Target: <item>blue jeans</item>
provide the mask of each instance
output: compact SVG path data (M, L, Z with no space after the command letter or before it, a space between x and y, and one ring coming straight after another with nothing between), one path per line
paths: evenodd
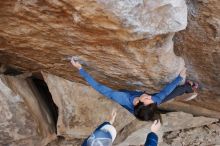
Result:
M193 90L190 84L186 84L178 86L161 102L163 103L172 99L176 97L177 96L183 95L185 93L192 93L193 91Z

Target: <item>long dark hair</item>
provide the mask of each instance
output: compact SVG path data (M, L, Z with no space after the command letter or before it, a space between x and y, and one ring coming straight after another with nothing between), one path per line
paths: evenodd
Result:
M148 105L144 105L144 103L139 101L139 102L134 108L134 113L135 117L139 119L140 120L145 121L149 121L160 120L161 124L162 123L162 119L159 111L158 110L157 105L154 103Z

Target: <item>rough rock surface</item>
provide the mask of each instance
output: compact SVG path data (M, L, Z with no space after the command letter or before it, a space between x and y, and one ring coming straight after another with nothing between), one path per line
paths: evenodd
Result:
M97 79L105 84L119 88L147 88L149 92L158 90L166 83L174 78L184 66L184 61L173 53L173 44L172 40L173 32L186 28L186 5L184 0L172 0L174 1L161 0L157 2L141 1L142 0L130 1L126 0L122 1L113 1L108 3L103 1L96 1L92 0L88 1L73 0L59 1L42 1L34 0L30 1L22 0L17 1L5 1L1 3L0 10L0 15L1 19L0 24L0 41L1 63L14 65L24 70L33 71L38 71L43 70L61 76L70 80L75 80L80 81L77 74L73 74L69 64L65 61L65 57L69 55L74 55L79 57ZM152 32L148 31L149 25L143 26L148 28L139 30L135 29L146 22L152 25ZM124 11L116 16L109 9L114 9L118 11ZM139 25L133 24L136 15L139 15ZM128 19L124 22L124 16ZM156 36L162 33L165 35Z
M15 131L11 129L9 134L13 138L11 141L7 139L9 137L1 137L4 142L11 145L44 145L48 143L48 146L57 145L57 146L72 145L77 146L81 144L84 138L86 138L98 125L104 121L109 120L109 116L113 108L117 108L117 116L115 124L118 134L115 144L122 146L143 144L150 128L151 122L141 122L136 119L127 111L119 105L109 100L98 93L92 88L79 83L75 83L53 75L45 73L43 73L44 79L48 86L54 101L58 107L59 115L57 125L57 139L53 141L55 132L51 122L50 115L41 111L48 106L44 104L38 104L39 98L32 91L28 83L25 79L28 75L22 75L14 77L5 76L1 78L1 91L2 95L1 102L8 98L17 103L16 104L2 104L4 108L7 105L9 107L17 105L15 113L6 113L12 111L5 108L1 109L2 116L9 115L16 115L16 120L15 125L9 119L0 123L3 125L7 124L7 127L1 127L0 131L4 133L10 131L6 128L13 128ZM163 114L164 125L159 134L161 142L164 132L207 125L217 121L217 119L201 117L194 117L190 114L178 112ZM28 131L21 134L17 132L16 128L18 129L22 128ZM22 122L20 120L25 120L23 127L16 124ZM13 96L6 93L18 93ZM21 104L23 106L17 106Z
M77 83L71 82L62 78L49 74L43 73L44 79L46 82L53 97L54 101L58 107L59 111L59 115L57 125L57 135L66 137L66 139L85 138L100 124L105 121L109 121L111 113L113 109L117 109L117 115L116 122L114 126L116 127L117 131L119 131L136 118L125 109L120 107L121 106L112 101L107 99L90 87Z
M70 64L66 61L66 57L70 55L77 56L88 72L92 74L98 81L116 89L138 89L145 90L149 92L155 92L161 89L165 84L173 79L186 64L190 78L199 82L201 86L201 90L197 99L191 102L174 102L168 103L162 107L167 110L185 111L193 114L219 118L220 92L220 66L219 62L220 54L220 49L219 45L220 37L220 0L187 0L188 12L188 24L187 29L177 34L174 39L175 45L175 52L180 56L176 56L173 50L173 36L175 32L182 30L186 27L187 17L187 12L186 5L184 0L111 0L107 1L101 0L90 0L86 1L78 0L11 0L9 1L2 1L0 7L0 64L4 64L12 66L23 72L38 72L42 71L51 73L72 81L84 83L75 70L70 68ZM69 88L75 87L79 90L84 90L84 85L59 80L60 84L67 84L68 88L60 87L53 79L58 80L56 76L52 78L47 74L43 75L47 82L55 102L60 107L58 122L58 134L72 140L75 136L80 138L89 134L97 124L106 118L104 115L110 112L110 108L101 106L111 102L106 100L91 89L85 87L89 92L94 93L90 96L100 97L98 99L94 98L94 103L99 110L100 107L100 115L96 115L90 111L89 119L92 123L92 127L86 126L82 130L74 125L82 126L82 123L86 124L88 119L84 117L79 118L70 117L76 113L84 113L88 106L82 105L83 108L79 108L75 103L83 102L79 93L76 97L76 102L70 100L74 97L66 97L64 91L68 91L68 96L74 95L72 89L69 93ZM36 137L37 141L41 138L47 137L49 131L45 131L44 137L36 132L38 122L34 121L32 114L28 113L25 106L17 108L22 111L20 112L22 118L14 120L28 120L33 131L31 136ZM2 84L6 91L2 91L2 101L7 102L2 107L11 109L11 106L20 106L11 104L7 99L15 98L16 96L9 94L5 95L5 92L11 90L18 92L14 85L8 89L7 85ZM27 133L23 135L17 135L16 131L11 130L13 134L18 136L11 136L23 144L30 145L33 143L32 139L25 140ZM120 123L115 124L118 130L125 126L124 131L126 136L120 135L117 141L124 140L128 134L129 128L126 132L126 126ZM35 115L40 119L45 116L42 113ZM68 141L58 141L58 144L68 144ZM7 123L9 119L1 117L2 121ZM131 125L136 123L136 121L131 122L128 117L127 121ZM139 130L133 125L134 133ZM72 131L73 129L79 131L78 135ZM4 142L10 142L5 135ZM15 127L19 129L23 126L22 124ZM4 68L0 67L0 71L4 73ZM25 93L21 95L25 97L30 93ZM24 93L22 88L18 93ZM44 125L47 130L47 120ZM7 110L3 110L3 115L7 112ZM82 140L77 138L76 143ZM88 92L83 94L88 97ZM24 98L29 102L34 103L26 98ZM120 110L121 115L125 112ZM17 115L13 113L12 117ZM112 104L118 108L119 106ZM75 124L71 125L73 121Z
M41 107L40 102L34 94L30 88L27 82L24 78L20 77L9 77L1 75L0 78L0 137L0 145L44 145L56 138L55 137L55 128L54 124L50 118L49 114L46 110L45 107Z
M163 141L162 137L164 133L165 132L172 131L176 131L181 129L185 129L195 127L199 127L213 123L218 121L218 119L203 117L193 117L193 115L181 112L172 112L163 115L163 126L160 130L158 134L159 138L159 142L161 142ZM152 123L148 122L148 123L135 120L128 126L130 127L125 127L123 130L118 133L118 139L123 139L123 137L128 135L128 137L121 143L117 145L119 146L136 145L140 145L144 144L145 141L148 133L150 132L150 127Z
M220 101L220 60L219 62L220 56L220 0L187 0L188 8L188 24L186 30L179 32L175 37L175 47L177 54L181 55L184 59L186 63L190 77L191 78L199 82L202 90L200 92L199 98L193 102L190 103L191 106L195 105L203 107L207 109L220 112L220 107L219 109ZM181 108L181 106L178 107Z
M171 0L173 1L167 0L152 1L148 0L147 1L139 0L132 0L134 1L126 0L112 0L108 1L102 0L96 0L99 2L104 5L104 9L108 12L113 13L116 17L120 19L124 27L131 27L132 29L132 33L134 34L136 33L140 39L142 39L148 36L155 36L159 34L164 34L172 32L175 32L186 28L187 22L187 10L186 5L184 0Z
M124 109L117 104L109 100L98 93L90 87L77 83L71 82L62 78L49 74L43 73L44 78L52 94L53 98L55 102L59 108L59 117L58 121L57 128L58 135L63 137L66 139L59 139L49 144L49 146L52 145L62 146L67 145L80 145L80 144L84 138L91 134L92 131L101 123L109 118L108 116L113 108L117 108L118 113L115 124L118 134L115 143L120 146L135 145L140 145L144 143L148 132L152 123L150 122L142 122L134 118L134 116ZM162 141L163 132L174 131L187 128L198 127L211 124L218 121L218 119L203 117L193 117L193 115L181 112L171 112L163 115L163 127L159 134L161 143Z
M73 73L65 59L69 55L76 55L96 79L109 86L120 89L124 88L133 89L141 89L150 92L155 92L161 89L166 83L174 78L185 64L182 58L176 56L173 51L173 44L172 39L173 33L181 30L186 27L187 18L186 5L184 0L164 0L150 1L136 0L132 1L128 0L119 0L121 1L112 0L108 1L100 0L79 1L81 0L50 1L46 0L42 1L38 0L14 0L10 1L2 1L0 7L0 63L13 65L23 71L39 72L41 70L46 71L73 81L82 82L77 73ZM201 107L220 112L219 111L219 61L219 0L213 0L207 1L205 0L195 1L187 1L188 7L188 25L187 30L179 33L175 38L176 48L176 52L184 58L191 78L196 80L201 84L202 88L199 100L190 103L191 107L196 110ZM189 111L185 106L177 106L181 108L175 110ZM197 114L200 115L213 116L209 111L205 114ZM191 110L192 114L197 111Z
M164 133L164 138L163 136L164 142L159 145L164 146L204 146L216 146L220 145L220 126L219 122L217 123L211 124L200 127L187 129L175 131Z

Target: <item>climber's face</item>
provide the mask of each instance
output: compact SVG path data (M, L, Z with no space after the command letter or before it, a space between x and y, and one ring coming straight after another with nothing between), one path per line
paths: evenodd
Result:
M153 103L153 101L151 95L146 94L142 94L139 98L139 102L140 101L144 103L144 105L148 105L152 103Z

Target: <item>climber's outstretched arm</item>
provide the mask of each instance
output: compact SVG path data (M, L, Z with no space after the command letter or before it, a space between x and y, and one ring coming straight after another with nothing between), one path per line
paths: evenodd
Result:
M186 68L184 68L180 73L178 77L177 77L170 83L165 86L160 92L153 96L152 97L153 101L158 104L162 103L163 100L176 88L183 79L184 78L186 77Z
M84 70L79 62L75 61L72 59L71 61L72 65L78 69L80 73L80 74L94 89L108 98L112 99L113 100L123 106L124 104L125 106L127 99L128 101L128 94L124 92L119 92L121 91L114 90L106 86L101 84L98 82L89 74Z

